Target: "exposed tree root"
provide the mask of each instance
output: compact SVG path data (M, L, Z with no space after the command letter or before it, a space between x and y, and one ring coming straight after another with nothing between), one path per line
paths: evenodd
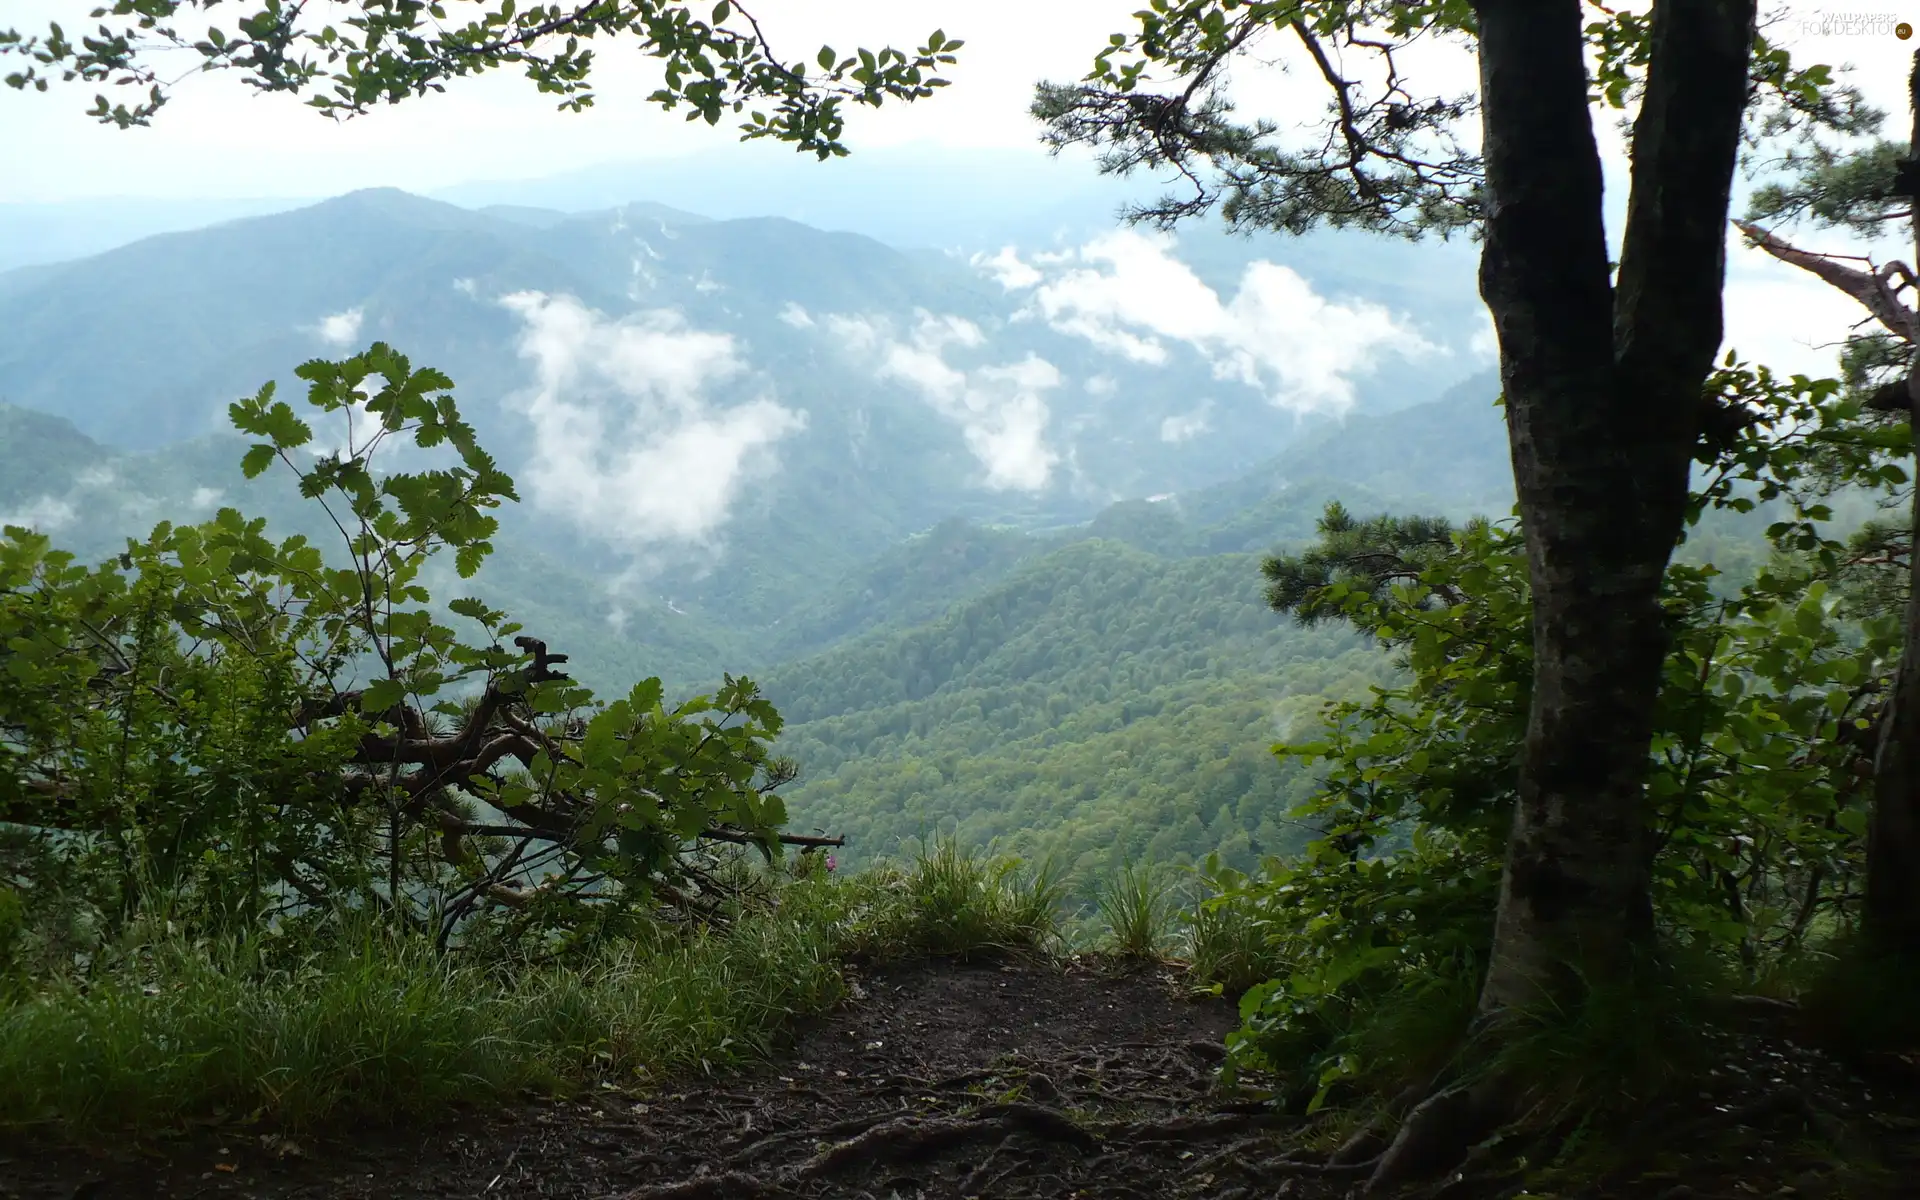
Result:
M1468 1084L1458 1084L1431 1094L1409 1112L1385 1152L1381 1154L1363 1190L1363 1195L1374 1195L1452 1170L1466 1159L1471 1148L1513 1115L1510 1086L1498 1079L1487 1079Z
M1252 1112L1237 1112L1211 1116L1181 1116L1162 1121L1133 1123L1117 1127L1112 1135L1134 1142L1183 1141L1201 1139L1247 1130L1273 1127L1293 1123L1292 1118L1268 1109Z
M1318 1176L1339 1177L1367 1175L1376 1169L1376 1161L1372 1160L1356 1163L1333 1163L1321 1160L1309 1160L1283 1155L1258 1162L1250 1168L1256 1175L1289 1176Z
M1192 1163L1183 1174L1184 1179L1192 1180L1229 1170L1244 1173L1248 1171L1248 1165L1255 1160L1255 1152L1267 1143L1265 1138L1245 1138Z
M1084 1152L1099 1148L1100 1140L1058 1109L1027 1103L1001 1103L987 1106L965 1117L860 1117L814 1130L791 1131L759 1140L735 1155L727 1172L628 1192L625 1200L703 1200L707 1197L770 1197L786 1194L789 1187L873 1162L923 1159L962 1142L1000 1137L1000 1147L972 1174L989 1183L983 1173L998 1153L1019 1135L1071 1145ZM811 1134L836 1129L863 1129L854 1136L833 1144L807 1160L767 1178L740 1170L739 1165L778 1145L804 1139Z
M844 1120L824 1125L772 1133L735 1150L731 1156L734 1163L741 1163L793 1142L807 1142L844 1139L849 1136L864 1133L877 1125L898 1115L897 1109Z
M808 1179L830 1174L846 1166L881 1158L892 1159L921 1157L957 1143L987 1137L1024 1133L1046 1140L1064 1142L1086 1151L1097 1148L1099 1140L1058 1110L1028 1103L994 1104L969 1117L921 1119L903 1118L878 1125L855 1137L828 1148L795 1170L794 1179Z
M778 1183L739 1172L729 1171L721 1174L702 1176L689 1180L644 1187L627 1193L625 1200L758 1200L790 1194Z
M1016 1135L1009 1134L963 1179L957 1190L961 1196L973 1196L981 1193L1004 1173L1015 1168L1002 1168L998 1172L994 1169L1001 1155L1010 1150L1017 1139Z

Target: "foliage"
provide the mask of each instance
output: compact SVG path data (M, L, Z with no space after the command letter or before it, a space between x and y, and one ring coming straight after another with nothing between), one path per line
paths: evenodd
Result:
M1433 552L1444 523L1384 518L1362 524L1332 507L1318 547L1268 564L1276 603L1309 620L1340 616L1401 655L1411 680L1328 708L1320 738L1276 746L1279 756L1319 768L1319 789L1295 813L1326 832L1298 862L1271 861L1253 878L1229 877L1202 906L1212 922L1257 922L1279 971L1242 997L1245 1026L1235 1038L1234 1066L1285 1068L1299 1101L1316 1108L1354 1080L1400 1069L1366 1049L1429 987L1468 999L1437 1046L1457 1045L1489 942L1532 678L1528 575L1522 534L1514 523L1475 522L1449 533L1445 552ZM1649 763L1647 812L1657 916L1670 943L1754 982L1855 922L1868 798L1864 786L1874 696L1899 650L1896 622L1843 609L1831 579L1844 565L1845 543L1829 535L1818 480L1839 475L1885 488L1905 483L1905 473L1886 459L1895 442L1850 420L1858 408L1833 381L1783 380L1730 359L1709 383L1710 394L1745 417L1704 466L1691 517L1778 501L1793 512L1768 530L1779 554L1754 580L1729 594L1715 594L1713 566L1675 562L1662 589L1670 640Z
M1225 864L1217 853L1208 855L1193 871L1194 901L1176 915L1183 928L1190 980L1203 991L1239 997L1255 985L1275 977L1284 967L1267 935L1271 921L1252 900L1248 874Z
M1335 606L1341 595L1328 589L1336 577L1364 582L1377 600L1386 598L1395 583L1419 582L1424 570L1453 550L1451 524L1436 518L1383 516L1357 522L1338 500L1329 502L1317 526L1318 540L1297 556L1269 556L1262 565L1269 584L1266 601L1274 610L1291 613L1301 625L1311 625L1340 613ZM1459 593L1436 590L1435 601L1458 604Z
M1748 221L1791 221L1807 219L1825 227L1842 226L1864 236L1878 235L1888 217L1901 211L1907 201L1895 193L1897 164L1907 156L1907 146L1880 140L1865 149L1847 153L1824 143L1814 143L1785 155L1780 166L1787 176L1757 188L1749 204Z
M773 850L785 813L773 790L793 777L792 765L767 753L781 720L748 680L727 679L719 692L666 709L657 678L604 705L553 668L566 660L474 598L447 606L484 635L471 644L438 618L423 580L432 560L449 550L460 575L471 576L491 550L495 508L515 493L457 413L446 378L379 345L349 360L304 364L308 404L346 437L338 448L314 455L315 428L268 388L231 408L235 426L258 439L242 465L253 476L279 460L342 538L341 566L300 534L272 542L263 523L227 508L202 526L161 525L112 561L85 568L34 532L10 526L0 550L0 664L11 686L0 693L0 868L25 894L47 956L106 945L144 919L177 920L211 933L344 910L373 910L449 941L468 916L505 906L525 932L569 926L595 906L617 910L666 898L688 905L711 876L698 845L711 838ZM416 452L454 451L455 466L387 470L382 452L404 441Z
M315 18L301 4L270 0L238 21L236 30L184 28L174 22L211 10L220 0L119 0L91 11L97 30L76 40L57 22L40 35L0 28L0 51L25 59L24 68L5 76L9 87L45 91L55 74L64 82L147 88L146 98L127 105L98 94L89 115L122 128L148 124L168 98L155 63L170 49L194 55L199 71L239 70L248 85L262 92L295 94L325 115L346 119L377 105L444 90L452 80L504 67L520 67L539 92L563 97L560 107L577 111L591 105L594 50L582 44L598 39L627 40L663 65L664 83L649 100L715 126L725 113L744 113L743 140L774 137L825 158L844 154L842 104L921 99L947 83L935 74L963 44L936 30L912 57L890 47L843 56L824 46L812 64L775 59L752 15L731 0L719 0L704 21L688 5L667 0L614 0L519 7L511 0L443 0L403 3L361 0L344 19ZM771 114L747 107L757 101L773 101Z
M1482 163L1459 129L1479 111L1473 94L1421 94L1410 88L1404 59L1420 43L1472 43L1477 23L1469 0L1194 0L1156 0L1135 14L1137 29L1111 35L1082 82L1039 84L1032 110L1052 148L1091 145L1108 173L1171 169L1189 190L1131 210L1129 218L1168 227L1218 207L1230 226L1302 233L1323 224L1410 237L1476 228L1482 214ZM1836 86L1827 65L1796 66L1786 49L1757 35L1749 66L1755 102L1748 127L1754 141L1819 130L1861 132L1879 119L1854 89ZM1592 19L1584 28L1597 109L1622 111L1640 98L1651 53L1652 22L1646 15L1590 1ZM1324 113L1302 138L1295 123L1239 117L1228 84L1238 65L1272 63L1276 37L1286 42L1300 68L1325 81L1329 94Z

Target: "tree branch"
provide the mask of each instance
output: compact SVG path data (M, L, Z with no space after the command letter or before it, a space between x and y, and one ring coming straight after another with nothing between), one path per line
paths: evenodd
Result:
M1750 242L1779 260L1808 271L1859 302L1887 330L1910 344L1920 343L1920 317L1900 300L1892 282L1896 277L1911 281L1912 273L1908 268L1897 262L1871 272L1844 265L1841 257L1798 249L1759 226L1745 221L1734 221Z

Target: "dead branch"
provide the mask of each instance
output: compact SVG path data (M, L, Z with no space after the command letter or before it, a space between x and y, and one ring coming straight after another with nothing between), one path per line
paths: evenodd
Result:
M1897 278L1911 284L1914 275L1908 267L1896 262L1871 272L1844 265L1837 256L1800 250L1750 222L1734 221L1752 243L1778 259L1806 270L1857 300L1890 332L1911 344L1920 344L1920 318L1899 299L1894 282Z
M829 837L825 836L780 834L777 839L781 844L806 848L845 847L846 841L844 836ZM699 839L746 845L755 843L755 839L750 835L741 831L717 827L706 830L699 835Z

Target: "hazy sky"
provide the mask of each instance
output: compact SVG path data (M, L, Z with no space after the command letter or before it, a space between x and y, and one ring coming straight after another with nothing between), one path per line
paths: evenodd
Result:
M121 194L236 197L328 194L376 184L423 190L475 179L537 177L596 163L705 151L736 144L731 133L662 113L642 99L657 83L651 59L608 43L596 73L601 99L588 113L560 113L520 77L506 73L456 82L446 95L418 98L339 125L283 97L254 96L231 75L189 79L151 129L120 131L97 125L81 113L90 95L71 88L42 96L0 92L0 118L17 169L0 172L0 202ZM936 27L967 42L949 88L928 102L853 113L850 142L857 147L917 141L981 147L1036 147L1034 129L1024 114L1034 80L1082 75L1109 32L1125 27L1139 0L764 0L753 8L783 60L810 59L823 42L842 50L888 43L910 50ZM96 0L5 0L0 21L29 26L64 17L71 32ZM737 147L741 153L791 154L788 149L759 144Z
M635 52L608 46L598 70L599 104L584 114L561 113L516 75L456 81L447 95L422 97L347 123L334 123L286 98L256 96L231 76L196 77L183 83L153 129L118 131L85 118L86 93L58 86L47 95L0 91L7 164L0 172L0 203L110 196L207 197L323 196L381 184L422 191L473 180L540 177L599 163L715 151L753 155L792 153L763 143L740 147L726 130L688 124L643 102L656 81L651 62ZM824 40L840 49L889 43L911 49L935 26L967 41L950 87L926 102L851 113L849 142L856 149L908 143L1033 150L1036 133L1025 112L1034 80L1078 78L1110 32L1131 27L1137 0L762 0L754 9L783 59L809 58ZM1823 369L1854 310L1822 286L1751 251L1735 251L1729 300L1730 339L1792 369ZM1854 0L1858 5L1769 5L1774 34L1805 60L1854 65L1853 77L1884 109L1902 110L1910 48L1887 30L1908 5L1887 0ZM1235 81L1246 108L1313 119L1323 102L1313 81L1253 68ZM59 18L75 33L96 0L5 0L0 21L29 28ZM1464 55L1439 53L1416 61L1417 78L1449 91L1471 82L1472 63ZM1045 187L1043 171L1085 171L1071 163L1038 166L1035 186ZM1612 165L1619 167L1618 139L1603 129Z
M233 75L188 78L151 129L117 131L82 115L89 94L71 86L42 95L0 91L0 117L11 163L0 175L0 202L115 195L198 197L311 196L382 184L421 190L477 179L543 176L596 163L710 150L736 144L729 134L662 113L642 100L656 82L651 60L609 44L597 74L601 101L586 114L562 113L518 77L505 73L455 82L447 95L421 97L354 121L335 123L285 97L256 96ZM823 41L840 49L889 43L909 49L935 26L967 41L949 89L917 105L853 111L851 142L856 148L912 142L1033 149L1036 133L1025 112L1034 80L1077 78L1112 31L1130 28L1137 0L762 0L754 8L783 59L809 58ZM1885 33L1818 34L1807 27L1837 18L1878 15L1890 22L1901 4L1860 0L1864 9L1798 4L1776 32L1810 59L1858 64L1860 81L1889 108L1900 103L1907 47ZM1283 78L1277 70L1247 70L1235 83L1249 107L1282 115L1306 99L1310 119L1322 103L1313 80ZM0 20L29 29L59 18L75 33L97 0L5 0ZM1470 82L1472 65L1464 56L1440 54L1417 61L1418 77L1454 89ZM791 152L758 144L736 148L742 154Z

